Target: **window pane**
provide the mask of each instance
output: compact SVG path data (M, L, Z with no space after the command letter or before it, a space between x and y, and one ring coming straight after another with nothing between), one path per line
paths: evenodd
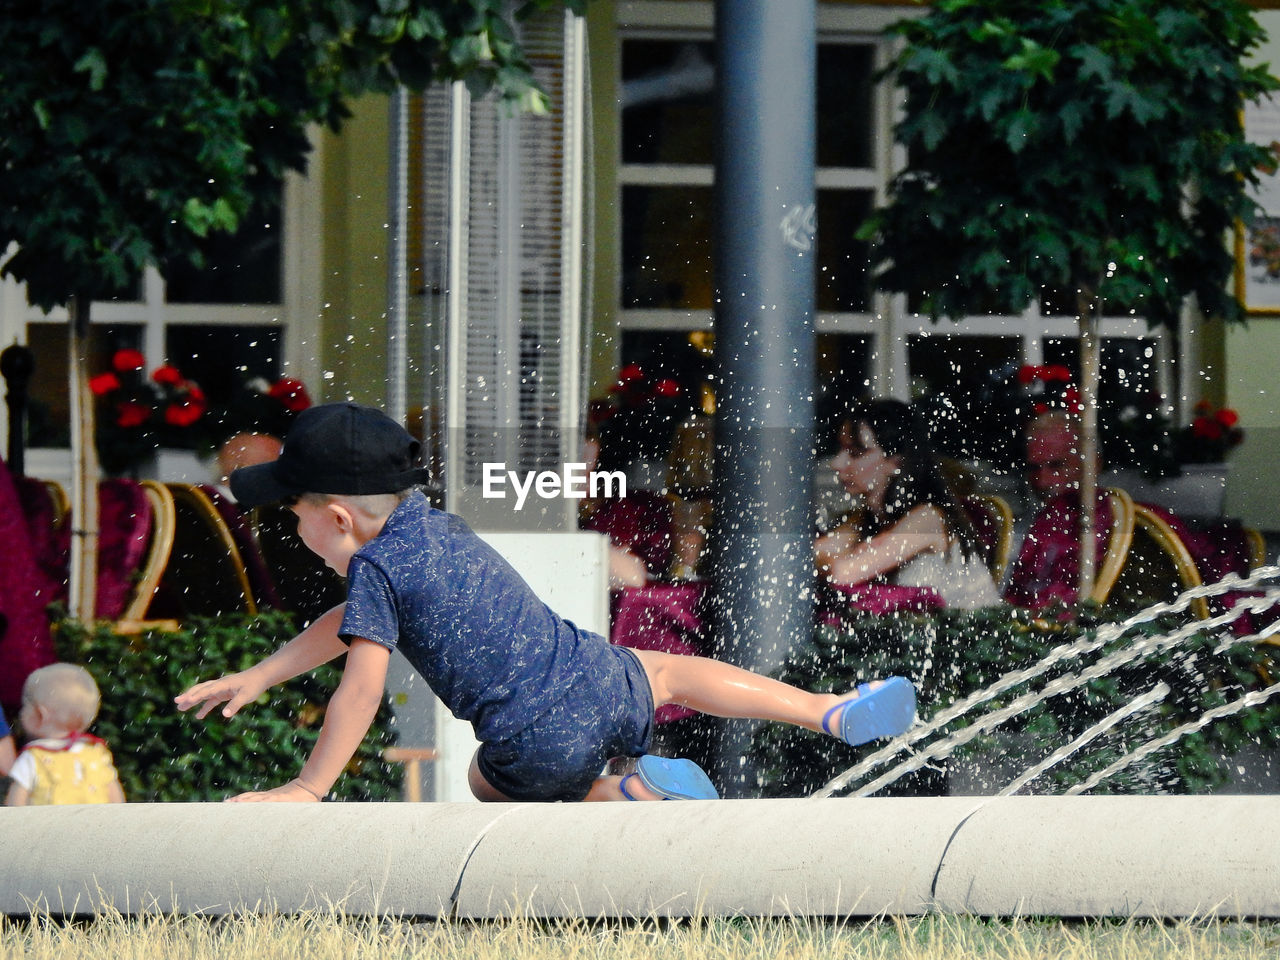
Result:
M281 303L281 210L278 200L266 209L250 213L236 234L213 232L200 245L205 258L205 268L197 269L185 262L167 265L162 271L167 281L166 300L173 303L247 304Z
M939 454L965 460L985 460L1000 465L1016 464L1021 448L1016 398L1010 391L1021 362L1021 339L1014 337L982 336L941 334L908 337L907 356L912 398L929 424L932 440Z
M817 51L816 75L817 91L817 165L829 167L872 167L873 82L874 48L866 44L820 44Z
M227 403L246 380L257 378L273 381L280 375L281 333L279 327L263 326L187 325L170 325L166 331L166 346L169 362L179 368L185 377L198 383L213 407Z
M815 336L815 444L821 452L833 452L835 447L834 427L838 426L839 412L855 400L867 396L870 380L871 342L868 336L837 333L820 333ZM684 332L632 330L622 333L621 364L637 363L642 366L657 364L674 373L686 386L697 383L712 370L713 359L700 351L713 343L713 335L706 333L689 334Z
M1168 425L1164 421L1164 399L1161 393L1155 340L1150 339L1109 337L1102 340L1098 392L1098 426L1104 466L1150 465L1151 449ZM1065 365L1070 371L1074 382L1079 382L1079 348L1077 339L1044 339L1045 362Z
M712 190L708 187L649 187L632 186L623 188L622 299L624 308L710 309L712 305Z
M69 374L67 363L69 324L62 323L34 322L27 325L28 344L33 352L34 364L29 396L27 442L31 447L67 447L70 443L70 419ZM141 349L143 338L142 325L93 323L90 328L89 339L90 360L88 373L90 377L111 370L111 357L120 349ZM159 362L159 358L148 358L148 371Z
M622 51L622 158L625 163L712 164L714 155L714 53L710 42L635 39L624 41Z
M871 286L868 266L869 252L867 243L856 239L855 233L872 209L872 192L864 190L819 190L817 196L818 218L817 273L815 296L817 309L823 311L861 312L869 310L871 301Z

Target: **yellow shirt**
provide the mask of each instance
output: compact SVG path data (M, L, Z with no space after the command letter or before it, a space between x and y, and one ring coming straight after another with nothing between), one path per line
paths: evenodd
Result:
M110 751L101 739L85 734L76 734L66 739L33 741L24 748L11 770L11 778L29 791L29 805L52 805L110 803L109 789L117 777Z

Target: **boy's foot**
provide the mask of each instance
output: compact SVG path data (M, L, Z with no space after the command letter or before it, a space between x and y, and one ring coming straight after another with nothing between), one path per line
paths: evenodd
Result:
M866 683L858 685L857 696L838 703L829 710L822 719L822 727L825 732L855 746L884 737L896 736L906 731L914 721L916 697L912 684L905 677L893 676L875 684Z
M650 797L637 794L633 784L629 790L629 785L633 778L650 794L658 799L669 800L685 800L718 799L718 793L708 777L698 765L687 759L674 759L644 754L637 760L635 772L624 776L619 783L619 788L627 800L642 800Z

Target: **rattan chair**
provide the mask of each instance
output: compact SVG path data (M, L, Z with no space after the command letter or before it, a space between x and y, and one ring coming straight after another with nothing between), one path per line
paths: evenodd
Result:
M142 480L141 484L152 509L150 541L132 593L117 624L118 629L127 632L146 624L145 618L167 567L173 546L176 528L176 515L173 495L164 485L152 480Z
M149 615L181 619L193 616L238 612L253 614L257 612L257 606L244 562L230 529L210 498L196 484L168 483L167 488L173 499L176 522L173 548Z
M1186 590L1203 585L1202 577L1188 548L1171 525L1155 511L1138 503L1134 509L1134 536L1127 560L1113 594L1113 599L1131 606L1144 606L1173 599ZM1207 619L1211 613L1206 599L1198 598L1191 603L1191 611L1198 619Z
M1126 563L1133 541L1135 522L1135 505L1130 495L1120 488L1106 488L1105 492L1111 515L1111 526L1109 531L1106 552L1095 574L1094 586L1089 599L1099 604L1106 604Z
M973 511L980 511L984 514L988 530L985 559L993 579L997 584L1002 582L1012 557L1013 528L1014 520L1012 509L1005 499L995 494L975 494L965 498L965 505Z

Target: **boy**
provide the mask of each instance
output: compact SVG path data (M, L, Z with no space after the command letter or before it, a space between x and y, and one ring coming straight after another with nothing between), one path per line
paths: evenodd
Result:
M124 795L114 767L111 753L103 741L84 732L97 715L101 697L95 682L85 668L67 663L54 663L32 672L23 684L20 724L29 741L8 772L12 781L6 800L7 806L124 802Z
M716 660L617 647L561 618L546 607L508 564L457 517L434 509L414 486L427 480L427 470L415 467L419 444L398 424L375 409L344 403L313 407L299 414L276 461L235 470L231 490L245 508L279 500L291 505L303 543L348 581L348 597L275 653L245 671L195 685L174 699L181 711L199 706L198 719L223 702L222 716L230 717L273 685L346 653L346 663L314 750L297 778L272 790L233 797L238 801L316 801L326 794L362 740L382 699L390 651L398 647L454 715L471 722L481 743L468 774L473 794L485 801L712 799L717 795L707 776L691 762L646 755L655 707L673 701L717 716L782 720L858 743L903 732L914 719L914 690L904 678L894 678L843 697L810 693ZM608 758L639 757L636 772L623 778L599 775Z

